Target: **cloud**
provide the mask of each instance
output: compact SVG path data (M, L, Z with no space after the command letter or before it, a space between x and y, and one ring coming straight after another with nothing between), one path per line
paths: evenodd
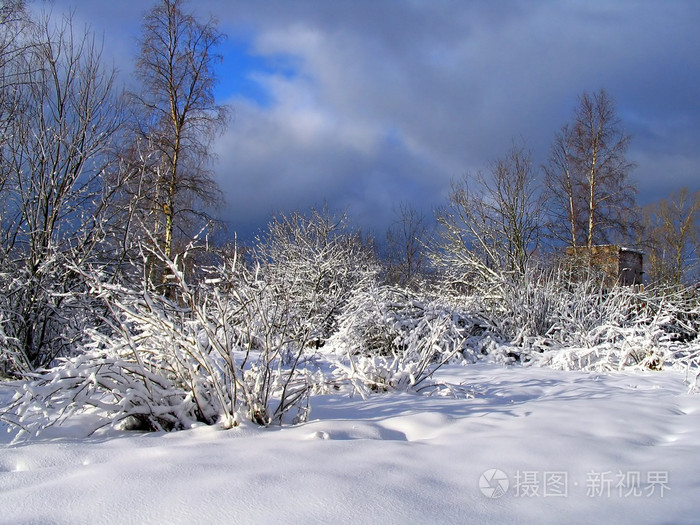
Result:
M236 117L228 130L213 146L220 158L215 171L230 204L222 214L235 228L248 233L263 226L273 211L289 211L324 204L349 211L352 220L382 237L397 202L405 201L428 212L444 199L451 179L481 168L506 151L513 140L525 140L538 164L546 161L554 133L571 118L579 93L604 88L612 95L627 131L634 135L628 156L639 165L633 176L638 186L640 203L661 197L682 185L697 187L700 110L697 103L697 86L700 81L700 35L700 3L694 1L546 2L504 1L437 2L415 0L398 3L356 0L279 2L204 0L189 4L201 17L213 12L241 52L254 58L242 66L240 60L225 61L220 71ZM143 3L134 1L79 3L80 15L103 25L110 44L122 57L131 31L114 31L116 26L137 27ZM245 76L246 90L229 82L236 75Z

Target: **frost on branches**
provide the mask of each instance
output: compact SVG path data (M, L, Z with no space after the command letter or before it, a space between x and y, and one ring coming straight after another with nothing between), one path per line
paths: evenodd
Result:
M73 414L87 412L96 417L96 428L103 425L160 430L186 428L195 422L218 423L227 429L246 419L264 425L305 418L309 393L324 383L317 370L308 368L304 353L312 332L308 327L289 322L289 301L280 302L273 289L235 260L211 271L209 277L196 287L187 283L176 261L170 263L178 293L176 302L155 295L145 286L140 291L102 282L98 275L90 275L94 293L104 300L111 315L104 317L107 329L90 331L91 341L81 356L63 361L62 365L33 376L34 381L21 386L4 418L30 432L60 424Z
M580 281L572 280L565 272L534 273L530 272L521 286L512 286L510 292L497 301L484 302L481 308L493 331L509 344L493 347L489 352L507 362L519 362L559 368L598 371L620 370L627 367L637 367L652 370L673 367L687 371L689 383L696 384L700 360L698 354L698 332L700 328L700 305L695 288L650 286L645 289L621 286L605 289L594 275Z
M297 230L284 238L294 241L294 250L261 251L246 265L235 255L220 265L204 270L196 284L189 283L180 269L186 262L156 254L168 268L175 293L166 297L153 291L146 279L139 289L111 282L96 271L82 272L93 298L103 302L102 322L87 330L76 357L64 358L58 366L28 375L29 381L12 383L17 392L9 407L0 409L0 417L30 434L50 435L52 427L69 427L72 417L80 415L93 432L105 426L123 429L175 430L201 423L229 428L247 421L262 425L302 422L308 417L310 395L332 392L360 393L363 397L389 391L468 396L468 385L448 385L435 377L436 370L454 359L466 364L485 358L509 364L603 371L634 367L655 370L672 367L686 372L691 389L698 390L700 309L694 288L603 289L592 280L573 282L556 273L529 274L519 285L503 279L501 296L463 296L444 294L438 299L381 284L364 252L342 237L326 236L324 242L307 243L309 231ZM8 335L0 331L0 343L7 345Z
M393 390L421 392L426 391L450 390L451 386L431 380L434 372L449 361L456 359L474 362L478 357L475 347L473 334L480 332L480 323L476 318L433 302L422 302L410 292L385 286L373 285L357 293L347 304L339 322L339 329L331 340L331 346L342 355L338 362L338 373L349 381L355 390L365 397L373 392Z

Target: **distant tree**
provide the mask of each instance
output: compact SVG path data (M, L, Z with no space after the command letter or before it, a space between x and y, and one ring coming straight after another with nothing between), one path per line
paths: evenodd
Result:
M595 94L583 93L575 110L572 123L563 127L556 135L551 150L549 162L545 167L545 184L549 198L548 211L550 216L549 231L553 237L571 246L592 246L596 244L605 244L615 240L625 240L636 219L635 190L628 180L629 172L635 166L625 157L631 136L626 134L617 115L613 100L602 90Z
M448 204L437 212L439 240L434 255L438 262L458 273L464 279L485 282L499 281L505 274L519 279L524 275L531 257L539 243L541 210L530 152L514 144L507 154L491 164L488 177L480 173L471 180L468 176L453 185Z
M649 267L648 274L651 280L681 284L685 277L698 269L700 258L700 190L693 193L686 187L645 208L645 229L647 258Z
M147 229L166 259L176 258L176 239L188 241L208 218L204 207L217 204L221 198L220 191L212 176L210 165L212 155L209 147L213 138L223 130L227 120L227 109L215 102L213 90L216 80L215 65L222 58L214 51L224 38L212 18L203 22L184 10L185 0L161 0L145 15L140 42L140 53L137 63L137 76L141 88L131 96L134 103L136 144L132 145L125 165L138 173L130 185L132 201L138 203L138 219ZM153 285L161 285L167 277L162 273L165 269L153 263L149 269Z
M387 276L388 282L408 287L416 286L425 278L428 271L429 259L427 251L428 237L430 230L425 214L403 202L396 211L397 218L386 233L386 254Z

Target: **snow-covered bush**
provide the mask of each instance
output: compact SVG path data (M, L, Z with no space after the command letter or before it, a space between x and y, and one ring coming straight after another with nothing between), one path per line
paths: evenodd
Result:
M248 271L235 259L210 270L207 278L195 286L186 282L177 261L169 261L160 255L164 263L169 265L177 295L175 302L154 294L145 283L139 291L105 281L95 274L86 275L96 295L101 297L111 314L103 318L109 330L92 330L83 355L66 360L58 367L33 376L35 381L23 386L5 418L33 432L61 422L69 415L88 412L100 418L100 424L122 424L128 427L169 430L187 427L196 421L230 427L245 419L264 425L290 420L304 420L308 410L308 396L315 390L324 388L325 377L305 356L315 327L290 320L293 298L281 296L255 272Z
M75 268L106 308L101 320L89 331L90 341L81 345L85 355L63 361L59 367L34 376L32 384L16 398L12 410L15 422L36 429L60 422L67 414L98 410L105 421L151 429L180 429L196 421L230 427L245 419L264 425L303 420L307 415L309 394L325 388L326 378L314 361L314 353L337 328L336 317L352 293L374 279L377 272L371 253L357 235L348 233L341 220L315 212L308 218L298 215L271 222L269 235L254 248L248 266L236 256L215 268L199 269L200 282L193 284L186 281L182 268L187 268L189 250L178 260L170 260L156 248L147 249L143 260L157 260L171 276L166 297L154 290L145 275L140 287L126 286L97 272ZM60 415L50 410L33 410L32 406L61 406Z
M453 285L458 281L448 275L440 292L443 297L485 320L489 334L482 341L483 351L502 363L535 363L562 368L608 370L631 366L653 369L679 365L691 371L700 367L697 351L700 326L700 311L697 289L693 288L605 286L604 279L593 270L582 271L564 267L541 269L531 265L522 277L517 279L505 274L490 273L487 287L483 278L467 289L470 295L460 295L461 288Z
M266 425L286 421L305 421L308 411L308 398L312 393L325 390L326 378L315 362L312 347L316 346L319 318L309 313L300 315L300 309L293 296L283 295L275 284L264 281L258 271L251 272L239 267L236 272L232 262L219 280L211 281L216 296L223 296L223 303L230 316L222 325L229 333L226 340L232 340L237 348L238 358L237 363L242 372L239 388L248 417L257 423Z
M0 273L0 379L8 377L17 370L29 368L29 366L20 349L16 338L6 333L6 328L9 321L10 303L9 298L2 285L8 281L7 275Z
M418 391L443 387L430 380L433 373L441 366L453 358L474 361L478 358L473 341L474 335L482 329L479 321L474 317L434 302L420 300L411 292L386 286L380 286L376 283L357 292L348 302L339 318L339 329L329 342L329 346L340 353L341 358L338 364L340 376L350 381L354 388L364 396L373 391L400 390Z
M700 322L697 314L698 308L685 293L663 288L650 287L645 290L639 288L619 286L609 290L591 291L581 284L568 294L569 299L568 308L564 308L564 303L558 309L554 324L547 334L562 343L581 344L588 347L610 342L616 343L634 336L639 336L661 342L670 341L688 340L696 337Z
M655 369L688 360L693 348L692 341L700 329L700 319L697 298L692 291L658 287L647 288L618 286L606 290L599 280L592 277L578 281L569 279L565 273L549 273L533 278L529 276L521 286L511 286L511 292L496 300L482 298L479 310L488 321L490 328L504 340L510 343L508 347L492 348L492 352L512 360L531 361L561 368L578 369L617 369L633 366Z
M492 331L503 339L518 345L544 336L552 326L561 298L560 282L545 273L529 269L524 276L515 280L503 275L498 283L492 283L491 293L470 299L472 304L487 321Z
M358 233L350 230L344 216L333 216L327 210L319 211L314 209L308 216L297 213L276 217L268 224L267 231L258 241L254 249L254 259L261 277L271 288L269 292L278 295L278 300L287 303L288 323L311 328L310 338L316 346L322 346L326 340L337 328L337 317L342 308L354 291L365 286L377 277L378 268L371 249Z
M80 258L73 254L60 254L54 251L40 266L31 270L22 262L7 260L1 261L4 271L0 275L0 374L12 377L22 377L38 368L50 366L56 358L73 355L79 346L87 327L94 323L94 305L86 290L81 278L77 273L66 268Z
M32 380L16 385L17 392L11 404L0 417L21 429L20 434L39 435L46 433L49 428L63 426L73 417L79 415L83 417L81 424L88 435L105 426L128 429L165 429L184 428L195 422L213 418L216 414L200 412L202 406L193 394L182 387L151 363L143 360L144 356L130 352L127 348L120 352L115 348L101 352L87 352L70 359L65 359L61 365L41 373L31 374Z

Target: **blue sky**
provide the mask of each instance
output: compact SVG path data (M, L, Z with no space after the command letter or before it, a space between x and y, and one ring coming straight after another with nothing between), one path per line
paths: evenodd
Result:
M637 165L631 177L638 190L638 202L644 205L684 186L700 190L700 105L697 100L700 76L700 2L693 0L442 1L404 0L201 0L188 4L199 16L215 15L229 39L221 49L224 57L216 96L231 106L234 117L227 131L212 145L218 156L215 175L228 201L220 216L245 238L264 226L273 212L299 210L326 203L333 208L348 211L351 221L381 238L395 217L394 211L402 201L429 214L445 200L452 179L486 168L489 162L504 154L514 140L526 142L537 165L546 162L554 133L570 120L579 94L605 88L615 101L626 131L633 136L628 155ZM128 80L141 16L150 3L137 0L53 0L54 12L73 6L77 20L88 23L105 38L105 50Z
M236 75L222 75L216 87L215 95L218 100L224 100L235 96L247 98L261 106L268 107L272 104L270 94L257 82L250 76L257 72L263 72L268 75L275 71L275 64L264 56L256 55L251 51L250 42L240 39L228 39L219 46L218 52L226 57L225 71L236 70Z
M247 35L234 33L226 38L216 51L226 59L218 68L218 82L215 89L215 97L219 100L227 100L233 98L243 98L264 108L269 108L273 105L272 94L255 78L261 75L280 75L290 79L294 78L297 73L294 57L281 53L269 55L257 53L253 47L252 39Z

